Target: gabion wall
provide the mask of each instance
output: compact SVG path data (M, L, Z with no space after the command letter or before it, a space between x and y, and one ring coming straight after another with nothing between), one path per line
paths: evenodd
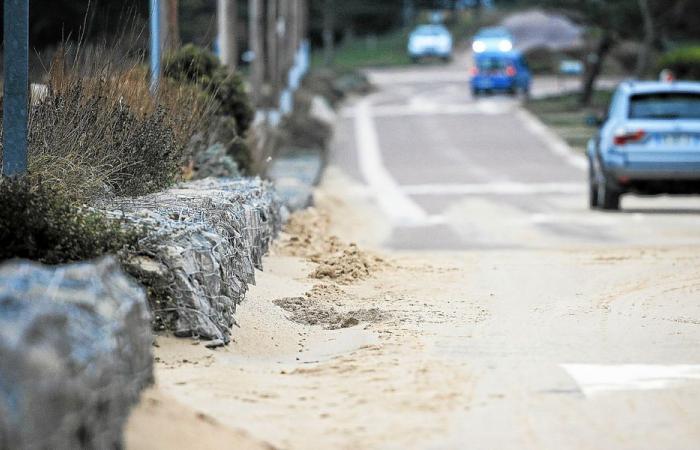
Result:
M100 206L115 217L122 217L129 223L148 227L147 237L140 243L138 254L125 255L122 259L126 270L146 286L157 330L172 330L179 337L196 337L212 341L210 345L223 345L229 342L236 306L243 300L249 285L255 283L255 269L262 269L262 259L282 224L283 209L270 184L258 179L233 180L212 178L183 184L171 190L134 199L123 200Z

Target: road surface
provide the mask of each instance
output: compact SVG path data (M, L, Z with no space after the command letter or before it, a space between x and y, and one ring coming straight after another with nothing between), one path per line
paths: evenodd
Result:
M591 245L644 245L697 243L700 206L699 198L624 199L622 214L594 213L587 210L585 161L582 155L576 154L519 105L518 101L503 97L472 99L464 72L449 66L441 69L433 67L370 72L370 77L379 88L375 94L345 107L330 161L360 184L391 220L393 231L383 245L398 249L510 248ZM534 95L555 92L561 88L555 79L536 79L533 89Z
M312 215L308 225L293 227L287 240L299 248L273 254L246 302L238 309L234 344L216 352L163 337L156 347L158 390L193 409L210 425L207 431L190 430L195 424L167 401L145 403L132 421L155 433L178 411L181 425L162 430L179 443L204 432L214 440L220 434L211 424L223 426L220 448L270 448L252 438L283 448L460 449L610 449L698 449L700 444L700 201L696 198L624 198L622 213L591 212L586 207L584 161L509 98L471 99L462 69L448 65L370 72L378 91L346 105L340 113L330 166L317 196L319 208L329 216L330 224ZM358 280L325 279L344 264ZM341 240L359 242L362 248L374 248L383 259L375 260ZM149 448L139 436L132 424L129 435L130 448ZM535 93L559 89L553 80L539 80ZM328 233L340 235L341 241L325 239Z

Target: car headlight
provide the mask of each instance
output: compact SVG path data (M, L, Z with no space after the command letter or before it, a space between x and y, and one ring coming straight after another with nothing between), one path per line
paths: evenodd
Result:
M503 52L508 52L512 50L513 48L512 42L508 40L501 40L499 43L499 50Z
M483 42L478 40L473 42L472 48L475 53L481 53L485 51L486 49L486 44Z

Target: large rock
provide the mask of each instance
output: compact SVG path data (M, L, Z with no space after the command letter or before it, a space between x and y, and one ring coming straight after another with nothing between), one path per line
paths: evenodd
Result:
M131 407L137 402L141 390L153 381L150 320L144 292L123 272L112 257L95 262L56 267L47 267L17 260L0 266L0 449L77 449L84 448L107 449L122 448L122 431Z
M119 200L100 206L116 217L122 217L133 224L147 226L147 236L140 244L139 253L126 256L123 260L126 270L147 287L156 330L171 330L179 337L196 337L213 341L214 345L229 343L236 307L243 299L249 284L255 284L255 268L262 269L262 259L282 223L281 207L270 185L258 179L236 180L214 178L183 184L171 190L134 199Z

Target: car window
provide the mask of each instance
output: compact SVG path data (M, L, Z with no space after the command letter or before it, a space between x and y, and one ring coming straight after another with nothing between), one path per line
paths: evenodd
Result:
M660 93L642 94L637 94L630 97L629 119L694 119L700 120L700 93L680 93L658 92Z
M511 62L503 58L492 57L494 58L479 58L477 62L477 66L478 66L480 70L499 70L506 69Z
M447 30L443 27L435 26L422 26L417 28L415 32L416 35L425 36L437 36L441 35L446 34Z

